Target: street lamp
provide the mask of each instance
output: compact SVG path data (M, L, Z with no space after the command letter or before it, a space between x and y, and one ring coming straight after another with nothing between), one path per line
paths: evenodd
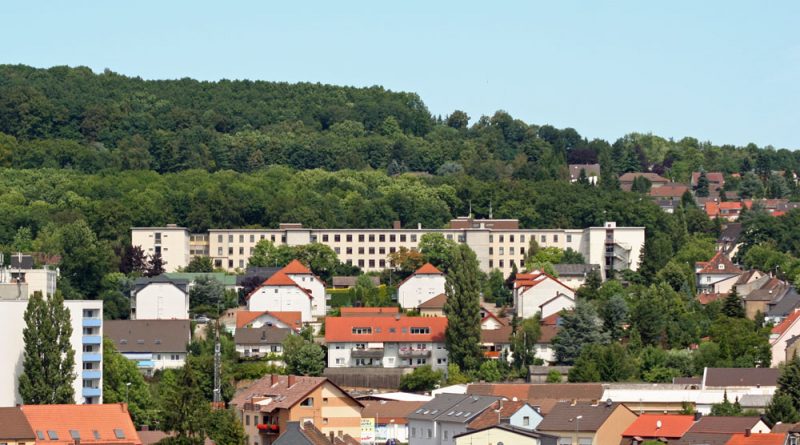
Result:
M579 441L578 437L579 429L579 425L581 418L582 420L582 415L578 415L577 417L576 415L576 421L575 440L575 444L578 445Z

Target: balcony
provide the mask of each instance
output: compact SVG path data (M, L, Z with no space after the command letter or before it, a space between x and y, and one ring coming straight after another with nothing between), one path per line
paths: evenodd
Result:
M83 370L82 373L82 378L86 380L100 379L102 376L102 371L98 370Z
M257 424L256 427L259 431L260 434L271 435L279 435L279 424L261 424Z
M100 327L102 323L102 320L98 318L84 318L82 321L82 327L89 328L91 328Z
M411 349L409 348L405 349L401 348L398 352L398 356L402 358L426 358L431 356L431 349Z
M365 349L353 348L351 352L351 358L383 358L384 354L384 348L373 348Z
M82 390L82 396L85 397L99 397L101 394L101 388L83 387Z
M84 362L98 362L102 361L102 355L99 353L83 353L82 357Z
M150 360L142 360L137 362L137 367L143 369L152 369L154 366L154 362Z
M102 344L102 337L98 335L85 335L82 339L82 344L87 345L98 345Z

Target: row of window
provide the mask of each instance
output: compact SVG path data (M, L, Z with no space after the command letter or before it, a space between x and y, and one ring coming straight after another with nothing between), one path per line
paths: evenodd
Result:
M368 334L372 334L373 330L371 327L352 327L352 334L363 335ZM410 327L410 334L430 334L430 327ZM401 333L408 333L409 329L405 327L401 327ZM390 326L389 333L396 333L396 328ZM381 327L375 327L375 333L381 333Z
M347 242L353 242L355 239L359 242L397 242L417 242L418 238L417 234L387 234L347 234L343 235L339 234L322 234L321 239L323 243L328 243L331 239L335 242L341 242L343 238ZM516 239L523 243L526 241L526 234L519 234L517 238L513 233L507 236L508 242L514 243ZM250 234L247 239L250 243L254 243L258 240L263 240L268 237L264 234ZM458 235L455 238L453 233L449 233L444 236L449 240L456 240L459 242L466 242L465 235ZM497 234L498 242L505 242L507 235L501 234ZM540 242L547 243L547 235L542 233L539 237ZM222 243L226 240L223 234L218 234L217 239L218 243ZM228 234L227 243L233 243L235 239L234 234ZM239 243L244 243L246 238L245 234L239 234L238 239ZM559 240L559 234L552 234L552 241L557 243ZM276 242L277 237L274 233L268 236L272 242ZM566 234L566 242L572 242L572 234ZM286 243L286 235L280 235L280 242ZM317 242L317 235L311 235L311 242ZM494 242L495 234L489 234L489 241ZM156 243L160 243L160 233L156 233Z

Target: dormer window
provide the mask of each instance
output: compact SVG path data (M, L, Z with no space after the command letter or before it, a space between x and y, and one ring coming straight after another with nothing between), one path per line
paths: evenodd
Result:
M355 334L371 334L372 332L372 328L368 327L356 327L352 328L352 333Z
M725 269L725 265L723 264L719 264L718 267L719 270L723 270Z

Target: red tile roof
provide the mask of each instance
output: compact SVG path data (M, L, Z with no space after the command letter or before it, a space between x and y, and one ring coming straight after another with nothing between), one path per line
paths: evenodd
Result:
M412 317L400 315L394 317L372 317L368 316L358 317L325 317L325 342L440 342L444 341L447 322L447 317ZM371 334L353 334L353 328L371 328ZM428 328L430 333L422 334L411 334L411 328Z
M361 418L375 418L377 424L406 424L408 415L428 402L420 401L406 401L384 400L376 400L363 402L365 406L361 414Z
M294 259L280 271L286 274L312 274L311 270L309 269L298 260Z
M441 271L431 264L429 263L424 264L424 265L414 272L414 274L437 274L441 275L442 273Z
M128 444L141 445L142 443L134 427L126 406L122 404L86 404L82 405L23 405L21 408L33 431L41 431L47 439L46 444L71 444L75 443L70 430L78 432L81 444L89 444L96 443L122 445ZM51 440L48 436L48 431L53 431L58 436L58 440ZM121 433L122 438L117 438L117 432ZM94 436L96 431L99 439Z
M773 327L771 333L780 335L784 333L800 316L800 310L796 310L790 314L782 321L777 325Z
M299 329L302 327L301 318L301 312L297 311L238 311L236 314L236 327L241 328L246 326L262 315L269 315L282 322L288 326L295 329Z
M762 434L752 434L748 436L743 433L735 433L725 445L783 445L786 436L783 434L766 433Z
M724 184L724 177L723 173L719 172L706 172L706 177L709 183ZM701 172L692 172L691 183L694 186L696 186L700 176Z
M514 284L515 288L522 287L531 288L549 279L553 281L572 292L574 292L574 290L553 276L539 270L535 270L530 273L517 274Z
M277 409L289 409L304 400L308 394L321 385L327 382L341 391L342 397L358 405L363 406L359 401L353 398L346 392L325 377L316 377L268 374L245 388L237 392L230 403L243 410L245 404L252 404L255 409L261 412L271 412Z
M297 286L297 283L293 280L282 270L277 272L270 277L262 283L262 286Z
M676 439L682 437L687 430L694 424L694 415L676 415L654 414L641 414L623 433L624 437L656 438L663 437L670 439L672 438Z
M697 298L700 304L705 305L718 300L725 299L728 295L728 293L702 293L702 292L698 294Z
M652 188L648 194L652 197L681 197L685 192L689 190L688 186L677 184L666 184L660 187Z
M508 419L527 404L527 402L519 400L520 401L501 401L497 402L491 407L485 410L471 421L467 426L468 429L479 429L495 425L504 419Z
M696 273L703 274L741 274L742 270L732 263L730 259L721 252L717 252L712 258L712 259L706 262L697 262L696 266L702 268Z
M399 313L399 308L395 307L341 307L340 312L341 316L360 316L369 314L374 316L377 315L387 315L392 316Z

